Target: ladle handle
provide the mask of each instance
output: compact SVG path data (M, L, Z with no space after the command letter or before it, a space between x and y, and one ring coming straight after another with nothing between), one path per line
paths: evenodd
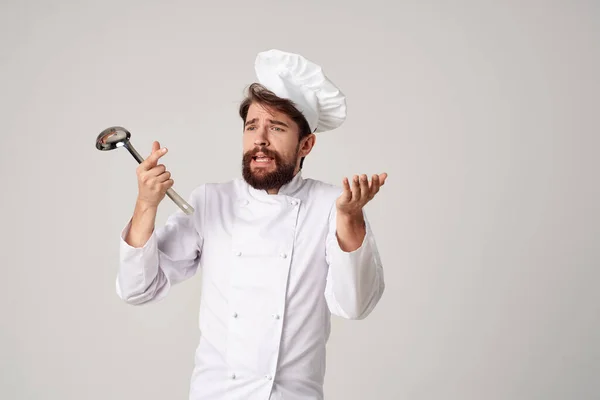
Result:
M171 188L166 190L166 194L185 214L190 215L194 213L194 208L190 205L177 193ZM128 143L124 146L131 154L140 164L144 161L143 157L139 154L131 144L132 143Z
M178 194L171 188L167 189L166 193L172 200L185 214L190 215L194 213L194 209Z

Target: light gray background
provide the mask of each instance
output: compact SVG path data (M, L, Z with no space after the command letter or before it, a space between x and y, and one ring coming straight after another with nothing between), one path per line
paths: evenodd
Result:
M236 110L246 85L254 81L253 61L257 52L273 48L296 52L318 62L347 95L349 115L344 127L320 136L305 166L305 176L337 183L350 174L389 172L389 181L368 209L385 265L387 288L380 305L365 322L335 320L328 354L327 399L471 400L600 399L600 295L599 125L600 11L599 1L428 2L274 1L257 0L232 2L100 1L91 2L2 1L0 8L0 120L2 124L2 269L0 297L0 399L185 399L198 337L197 319L201 275L175 288L166 301L147 307L127 306L115 296L114 282L118 264L118 234L131 215L137 191L134 159L123 149L104 154L93 148L96 135L107 126L122 125L131 130L133 144L146 157L154 139L171 150L164 160L175 177L175 188L184 198L200 183L222 181L240 176L241 124ZM177 208L167 197L159 209L158 224Z

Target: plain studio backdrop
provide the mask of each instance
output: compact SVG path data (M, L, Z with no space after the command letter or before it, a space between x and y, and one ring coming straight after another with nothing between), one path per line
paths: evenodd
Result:
M367 208L385 266L386 292L372 315L364 321L333 320L325 388L327 399L469 400L600 399L600 235L599 138L600 4L596 1L431 2L415 1L243 1L231 2L135 1L56 2L2 1L0 8L0 119L2 126L2 268L0 298L0 399L186 399L197 340L201 274L174 288L165 300L150 306L128 306L114 292L120 232L131 216L137 193L136 162L124 149L101 153L93 145L99 131L118 124L132 131L132 143L145 158L154 139L171 150L163 159L175 179L174 189L186 198L197 185L240 177L242 125L237 112L245 87L255 80L253 65L257 52L274 48L299 53L318 63L348 97L348 119L340 129L320 135L305 165L304 176L340 185L344 175L389 172L387 184ZM160 207L157 223L162 225L177 206L166 197Z

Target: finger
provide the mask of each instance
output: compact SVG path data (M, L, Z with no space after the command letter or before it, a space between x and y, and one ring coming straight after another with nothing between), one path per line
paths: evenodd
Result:
M361 191L360 187L359 178L356 174L353 178L352 191L352 201L359 201L361 197Z
M140 181L147 185L151 185L157 181L157 177L164 173L166 171L166 167L162 164L160 164L148 170L143 170L139 173L139 177Z
M149 176L153 176L156 177L160 175L166 171L166 168L164 164L158 164L158 165L152 168L146 172Z
M174 181L173 179L169 179L161 183L161 185L163 188L164 189L168 189L174 185Z
M349 181L347 177L346 176L343 180L342 184L343 188L343 192L341 196L343 200L347 201L348 202L351 200L352 196L351 187L350 189Z
M164 171L166 172L162 173L156 177L156 181L160 183L162 183L170 179L171 177L171 173L168 171Z
M160 143L158 141L154 141L152 146L152 150L151 154L159 150L160 148Z
M369 193L370 194L370 198L373 198L375 195L379 190L380 186L380 182L379 175L375 174L374 174L371 181Z
M152 165L156 165L159 159L167 153L167 148L163 148L155 151L150 155L148 159L150 160Z
M386 179L388 175L387 173L383 173L379 175L380 186L384 185Z
M361 195L360 198L364 201L368 201L369 199L369 183L366 174L362 174L360 177L360 191Z
M154 142L153 147L153 151L149 157L142 163L142 168L147 170L157 165L158 160L168 152L167 148L163 148L161 149L158 142Z

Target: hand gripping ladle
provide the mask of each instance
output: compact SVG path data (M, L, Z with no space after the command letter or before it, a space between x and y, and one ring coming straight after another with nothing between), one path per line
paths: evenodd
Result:
M127 149L132 156L141 164L144 160L131 144L129 140L131 136L130 132L125 128L118 126L113 126L102 131L98 136L96 140L96 148L102 151L106 151L115 149L119 147L123 147ZM184 199L171 188L170 188L165 192L177 206L187 215L193 214L194 210Z

